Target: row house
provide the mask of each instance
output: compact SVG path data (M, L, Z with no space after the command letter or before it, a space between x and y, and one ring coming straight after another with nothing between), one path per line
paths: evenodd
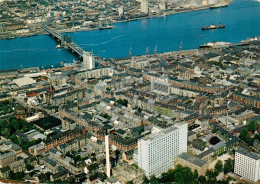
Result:
M243 112L234 116L234 118L240 122L245 121L245 120L253 118L255 113L253 113L255 112L251 110L247 110Z
M76 129L72 130L68 130L64 132L62 132L56 135L51 136L51 137L44 141L45 147L45 151L49 151L52 148L69 141L79 137L83 134L84 134L84 130Z
M149 80L150 82L154 81L158 81L165 82L172 84L174 86L178 86L176 87L182 88L199 91L208 93L212 93L224 91L224 88L221 86L207 86L195 83L188 81L183 81L172 78L168 78L166 77L162 78L162 77L156 74L148 73L144 72L143 74L143 78L146 80Z
M124 151L128 151L136 148L137 146L138 139L142 137L142 136L137 137L128 139L127 140L123 138L116 135L109 135L109 144L112 145L116 146L119 150ZM105 133L100 131L99 133L98 131L97 138L103 141L105 141Z
M232 95L232 99L235 101L240 102L246 105L251 106L258 109L260 108L260 98L255 97L242 94L238 92L237 92Z

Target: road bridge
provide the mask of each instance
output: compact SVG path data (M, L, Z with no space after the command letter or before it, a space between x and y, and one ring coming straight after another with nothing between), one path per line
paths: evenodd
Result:
M78 54L83 61L83 64L85 64L86 68L91 69L95 68L95 60L94 56L91 52L87 52L83 50L83 49L73 42L72 37L71 37L67 35L62 35L53 29L48 26L44 24L40 27L47 32L53 37L57 39L59 43L59 45L63 46L66 48L70 48L72 51L73 52Z

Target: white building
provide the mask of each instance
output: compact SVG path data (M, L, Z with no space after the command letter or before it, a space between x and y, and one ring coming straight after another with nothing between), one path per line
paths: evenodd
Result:
M138 164L139 168L143 169L145 175L149 177L152 175L159 176L163 173L174 167L174 160L182 153L187 151L187 123L176 123L175 125L166 129L159 129L159 132L153 133L143 138L138 141Z
M122 7L121 5L118 9L119 16L122 16L124 13L123 5Z
M246 179L251 181L256 182L260 179L260 156L259 154L250 152L240 147L239 148L235 154L235 160L234 173Z
M161 0L159 3L159 6L160 10L166 10L167 8L167 2L165 0Z
M147 14L149 12L148 5L148 0L141 0L141 12Z
M86 52L84 52L83 57L83 67L85 67L87 69L94 69L95 67L95 59L94 55Z

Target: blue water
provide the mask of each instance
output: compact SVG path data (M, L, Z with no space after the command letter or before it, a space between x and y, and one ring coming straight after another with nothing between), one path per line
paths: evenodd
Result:
M94 54L106 58L114 58L127 57L131 46L133 55L140 55L145 54L146 48L149 47L149 52L152 53L156 44L158 53L170 51L178 50L181 42L183 49L193 49L202 44L214 41L218 41L239 42L249 37L260 36L260 3L253 0L235 0L228 7L224 8L202 10L172 15L164 17L159 17L115 24L116 28L109 30L97 30L89 32L85 31L73 33L69 33L73 38L74 42L87 51L93 50ZM0 40L0 70L7 69L34 66L44 66L57 65L60 61L65 60L71 61L78 58L66 49L56 49L56 41L47 35L24 38L19 38L11 40ZM227 25L225 29L212 30L208 31L201 31L200 27L212 24L219 24L219 23Z

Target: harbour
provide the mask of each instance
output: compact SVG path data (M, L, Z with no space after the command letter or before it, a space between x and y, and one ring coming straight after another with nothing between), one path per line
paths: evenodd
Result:
M148 48L150 48L149 53L153 53L153 49L157 45L157 53L179 50L180 44L182 41L182 49L195 49L206 43L216 41L222 41L236 43L247 38L260 35L260 3L252 0L248 1L244 0L234 0L228 7L202 10L159 17L154 17L150 19L139 19L135 21L115 23L113 29L72 32L67 34L72 37L74 42L85 51L94 52L94 54L103 58L119 58L128 57L130 47L133 56L146 54ZM0 70L35 66L46 67L52 65L59 65L60 61L66 60L71 63L74 60L78 60L77 56L73 54L67 49L62 48L56 49L57 42L47 35L40 35L38 36L12 39L8 40L0 40ZM209 30L202 33L201 27L220 22L227 27L224 29ZM200 20L202 16L207 18L203 21Z

